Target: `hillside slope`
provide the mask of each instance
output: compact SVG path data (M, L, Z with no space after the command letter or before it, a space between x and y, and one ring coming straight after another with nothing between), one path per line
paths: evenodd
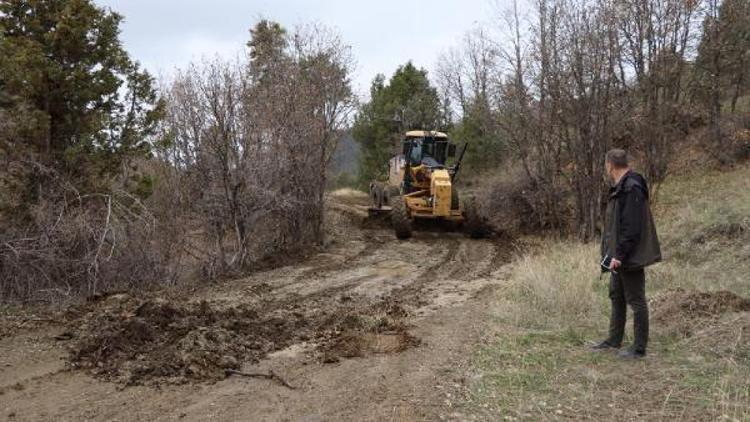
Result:
M652 323L649 356L638 362L623 361L611 354L589 353L588 346L606 337L609 310L608 279L600 276L597 266L598 245L542 241L534 255L524 257L511 265L510 275L495 297L490 325L482 345L477 348L466 371L471 382L460 397L464 416L480 420L676 420L750 420L750 299L750 229L750 166L745 165L729 172L698 173L669 180L662 188L655 207L665 261L646 271ZM626 345L632 338L632 326L628 323Z

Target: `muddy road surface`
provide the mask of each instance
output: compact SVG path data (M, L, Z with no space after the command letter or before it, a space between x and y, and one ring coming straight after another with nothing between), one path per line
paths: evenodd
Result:
M425 229L408 241L397 241L386 223L366 218L366 196L346 191L332 196L329 217L329 243L324 251L300 262L187 293L166 292L141 296L123 293L108 295L71 308L53 318L28 320L7 316L0 340L0 420L25 421L170 421L216 421L455 420L452 397L464 382L462 365L485 324L485 298L502 284L504 268L514 254L514 245L506 239L470 239L459 233Z

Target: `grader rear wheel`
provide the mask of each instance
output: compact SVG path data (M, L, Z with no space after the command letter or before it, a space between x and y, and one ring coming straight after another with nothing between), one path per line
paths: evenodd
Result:
M391 201L392 212L391 213L391 218L397 239L407 239L411 237L412 233L412 229L411 220L404 200L402 196L394 196Z

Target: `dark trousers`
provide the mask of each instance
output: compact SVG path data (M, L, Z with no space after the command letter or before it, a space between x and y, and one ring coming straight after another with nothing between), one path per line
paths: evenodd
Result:
M609 338L605 341L612 346L619 347L622 343L626 321L627 308L628 304L634 312L634 336L633 351L645 352L648 340L649 328L649 315L645 292L645 276L644 269L632 271L622 271L611 275L610 288L610 297L612 304L609 333Z

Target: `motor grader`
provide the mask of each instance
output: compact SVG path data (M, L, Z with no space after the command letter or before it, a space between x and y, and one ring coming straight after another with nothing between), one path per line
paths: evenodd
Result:
M391 220L397 239L409 239L412 234L412 221L417 220L431 220L457 227L465 227L474 238L481 235L480 225L472 201L465 203L461 200L454 184L466 149L465 144L454 165L448 167L446 159L456 157L457 146L451 143L445 133L433 131L415 130L406 133L402 143L401 153L391 158L388 163L388 181L375 181L370 184L370 194L372 201L371 214L390 213Z

